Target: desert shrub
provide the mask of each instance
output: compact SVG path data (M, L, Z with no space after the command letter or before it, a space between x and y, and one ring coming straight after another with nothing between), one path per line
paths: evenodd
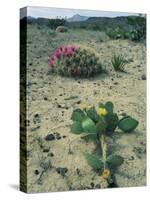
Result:
M123 28L117 27L115 29L109 28L106 30L107 35L112 39L125 39L125 36L126 32Z
M99 32L97 35L97 41L100 42L104 42L108 40L109 39L108 35L104 32Z
M128 24L132 26L132 28L129 32L129 38L134 41L139 41L146 38L146 17L142 16L131 16L127 17Z
M54 19L50 19L49 18L48 25L50 28L55 30L58 26L64 26L66 24L66 20L65 19L61 19L58 18Z
M56 32L67 32L68 30L68 28L64 26L59 26L56 28Z
M124 71L124 67L126 63L126 61L122 55L118 55L114 54L112 57L111 62L113 67L115 71Z
M61 46L57 48L52 56L50 56L49 61L49 70L50 70L64 76L83 77L90 77L95 75L101 72L102 71L102 67L98 57L95 52L88 48L86 48L78 46L71 45L67 45L65 46Z

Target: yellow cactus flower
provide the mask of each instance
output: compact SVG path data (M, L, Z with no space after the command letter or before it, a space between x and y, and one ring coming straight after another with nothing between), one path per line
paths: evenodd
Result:
M110 173L111 172L107 169L105 169L102 174L102 177L106 179L109 177Z
M104 108L99 108L97 112L99 116L100 115L101 116L105 116L107 114L107 110Z
M81 106L81 109L85 110L89 108L89 105L85 103L83 104L81 104L80 108Z

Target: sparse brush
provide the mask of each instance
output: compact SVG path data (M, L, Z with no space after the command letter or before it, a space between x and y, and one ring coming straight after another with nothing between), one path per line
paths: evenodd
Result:
M124 67L126 63L126 59L125 61L124 56L120 55L118 55L114 54L111 60L112 65L115 71L124 71Z

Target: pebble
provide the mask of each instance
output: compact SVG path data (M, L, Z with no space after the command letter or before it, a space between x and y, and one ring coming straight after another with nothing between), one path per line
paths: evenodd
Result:
M44 97L44 100L47 101L49 99L46 97Z
M39 114L35 114L33 120L34 124L40 123L41 122L40 117L40 115Z
M40 171L36 170L34 171L35 175L38 175L40 173L38 172Z
M92 181L91 184L90 184L93 189L95 184L93 182Z
M144 73L141 77L142 80L146 80L146 75Z
M45 138L46 141L50 141L55 140L55 136L52 134L48 134Z
M56 169L57 173L61 174L62 176L66 176L65 175L68 171L68 169L67 168L63 168L59 167L57 168Z
M52 153L49 154L51 155L49 156L54 157L54 154Z
M48 150L50 149L46 148L42 150L44 151L42 152L46 152L45 153L50 151Z
M114 82L114 85L118 85L119 83L118 82Z
M100 184L98 184L94 187L98 189L101 188Z

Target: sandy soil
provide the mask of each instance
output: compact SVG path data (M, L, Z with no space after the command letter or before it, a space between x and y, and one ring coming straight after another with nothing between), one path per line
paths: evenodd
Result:
M63 37L65 41L65 35L59 35L52 39L46 36L42 36L45 30L39 30L29 25L28 33L27 78L27 95L28 101L27 115L28 119L27 138L27 148L28 158L27 162L28 168L27 174L28 182L28 192L40 192L57 191L100 188L108 188L107 182L95 173L87 163L83 156L83 152L95 152L95 145L93 142L87 143L75 135L71 133L69 127L71 114L73 109L79 107L81 103L93 104L100 102L112 101L115 106L115 110L121 117L125 112L139 120L139 125L134 133L126 134L117 131L112 138L107 138L109 149L116 152L120 155L124 157L125 160L123 164L118 170L116 174L116 183L118 187L141 186L146 184L146 80L142 80L142 75L146 73L146 49L143 43L136 43L126 40L107 40L104 42L96 42L97 38L87 40L90 46L96 49L102 61L108 72L107 74L103 73L94 78L86 79L76 79L47 74L47 53L51 46L55 46L56 41ZM114 72L110 63L111 56L114 51L124 55L128 62L125 68L127 73L122 73ZM45 137L49 134L53 134L55 139L51 136L55 140L46 140Z

